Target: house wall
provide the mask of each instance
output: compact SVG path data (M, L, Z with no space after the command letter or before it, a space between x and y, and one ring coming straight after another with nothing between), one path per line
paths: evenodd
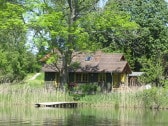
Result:
M83 84L81 83L85 84L90 83L97 84L97 86L99 86L102 92L106 91L110 92L112 88L112 78L111 73L106 73L102 72L104 73L70 73L70 85ZM82 81L85 80L86 80L86 75L88 76L88 80L86 81ZM80 76L81 80L79 78Z
M93 83L102 82L103 81L108 83L112 83L112 77L110 73L71 73L69 75L69 80L70 82L84 83ZM87 82L84 81L82 82L82 78L81 81L78 81L80 80L76 78L77 74L81 74L81 79L83 76L85 74L87 74L88 78Z
M123 73L121 74L120 75L121 83L124 84L128 83L127 82L127 74Z
M111 73L70 73L69 76L69 81L70 83L74 83L74 82L78 84L83 83L95 83L99 85L99 86L105 88L103 89L111 90L112 86L113 83L115 86L119 86L119 84L121 81L121 79L124 80L126 79L123 79L125 76L120 77L120 74L115 74L111 75ZM45 72L45 81L48 87L48 85L53 85L54 87L58 87L59 85L60 80L59 78L59 74L54 72ZM76 74L84 74L88 76L88 81L86 82L77 81ZM82 76L81 77L82 79Z
M126 73L113 73L113 86L114 88L118 88L121 84L127 85L128 83L128 78Z
M84 83L92 83L97 82L98 74L99 73L70 73L69 76L69 81L71 82ZM85 75L86 76L87 74L87 79L88 77L87 81L82 81L82 77ZM80 79L76 77L79 75L80 75L81 80L78 80Z
M120 81L120 77L118 73L114 73L112 74L113 82L113 86L114 88L118 88L119 86Z
M60 73L52 72L45 72L44 74L45 84L47 89L54 88L58 88L59 86L60 81L59 74Z
M88 78L87 84L88 83L93 83L103 81L108 83L112 83L112 77L110 73L70 73L69 76L69 82L77 82L76 74L87 74ZM54 72L45 72L45 81L55 81L59 82L59 74Z

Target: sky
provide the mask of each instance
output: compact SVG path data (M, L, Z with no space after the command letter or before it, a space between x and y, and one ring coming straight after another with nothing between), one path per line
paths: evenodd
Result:
M106 3L108 0L100 0L99 3L100 7L103 7Z

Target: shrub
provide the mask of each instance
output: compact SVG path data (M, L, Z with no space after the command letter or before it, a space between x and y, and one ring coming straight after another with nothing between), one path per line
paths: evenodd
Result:
M163 88L158 88L154 87L148 90L144 90L143 94L142 95L142 99L145 107L155 108L159 109L162 105L162 107L167 104L168 92L168 90Z
M87 94L92 94L96 93L98 86L95 84L82 84L81 86L80 84L79 90L83 91L82 92L82 93Z

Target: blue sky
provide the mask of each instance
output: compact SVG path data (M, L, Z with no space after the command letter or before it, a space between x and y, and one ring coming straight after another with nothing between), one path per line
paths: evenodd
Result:
M99 3L100 7L103 7L106 3L108 0L100 0Z

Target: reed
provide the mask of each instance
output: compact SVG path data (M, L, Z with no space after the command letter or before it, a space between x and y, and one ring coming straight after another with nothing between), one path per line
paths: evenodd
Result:
M84 97L81 98L81 102L82 101L89 104L90 105L96 106L113 107L117 108L121 107L126 108L138 107L142 107L144 106L140 99L142 98L138 96L140 94L138 93L117 93L111 92L113 93L108 93L104 94L100 93L95 95L88 95Z
M48 102L65 101L74 100L68 94L60 91L52 90L47 90L44 88L43 87L39 88L35 88L31 87L28 85L11 85L5 84L0 86L0 103L5 105L6 104L22 104L20 105L34 104L38 102Z
M60 91L52 90L47 90L43 87L34 88L27 84L14 85L4 84L2 85L0 85L0 104L6 105L6 104L25 105L30 104L34 104L40 102L46 102L69 101L73 101L73 97L68 94L68 93ZM97 93L93 95L85 95L85 96L80 98L79 102L86 103L85 105L97 106L112 107L118 108L119 107L123 107L127 108L132 107L142 107L143 103L139 102L141 101L137 94L135 93L116 93L112 92L114 93Z
M31 105L40 102L46 102L69 101L73 101L73 96L68 94L68 93L61 91L57 91L53 89L51 90L46 90L44 84L44 73L42 73L34 79L30 79L35 75L31 74L21 83L19 84L4 84L0 85L0 104L5 106L5 105L9 104L10 105ZM137 93L124 93L126 92L121 93L117 93L113 92L109 93L104 93L97 91L96 94L92 95L85 95L84 97L80 97L79 102L86 103L85 106L97 106L116 107L114 108L123 107L138 107L143 105L142 100Z
M168 99L167 91L168 93L168 88L151 88L153 89L143 91L135 92L122 92L118 93L116 92L104 93L100 92L96 92L96 94L92 94L83 96L78 99L78 102L80 102L85 106L103 107L124 108L146 108L144 107L153 108L165 108L167 109L168 104L167 97ZM0 85L0 105L4 106L8 104L9 105L31 105L40 102L45 102L70 101L74 101L73 96L63 91L58 91L53 89L51 90L47 90L46 91L45 86L33 86L28 83L23 83L25 84L13 84L15 85L8 84L4 84ZM87 103L85 104L82 103Z
M53 90L47 90L43 87L45 86L37 87L33 87L30 85L26 83L27 84L20 84L12 85L6 84L0 85L0 98L1 104L5 104L3 105L10 104L18 104L16 105L22 104L20 105L34 104L40 102L46 102L69 101L73 101L73 97L67 93L65 92ZM143 102L141 102L140 98L137 93L113 93L115 92L107 93L100 93L100 92L93 95L85 95L85 97L81 97L79 101L79 102L86 103L88 103L84 105L98 106L115 107L115 108L122 107L126 108L133 107L141 107L143 106Z

